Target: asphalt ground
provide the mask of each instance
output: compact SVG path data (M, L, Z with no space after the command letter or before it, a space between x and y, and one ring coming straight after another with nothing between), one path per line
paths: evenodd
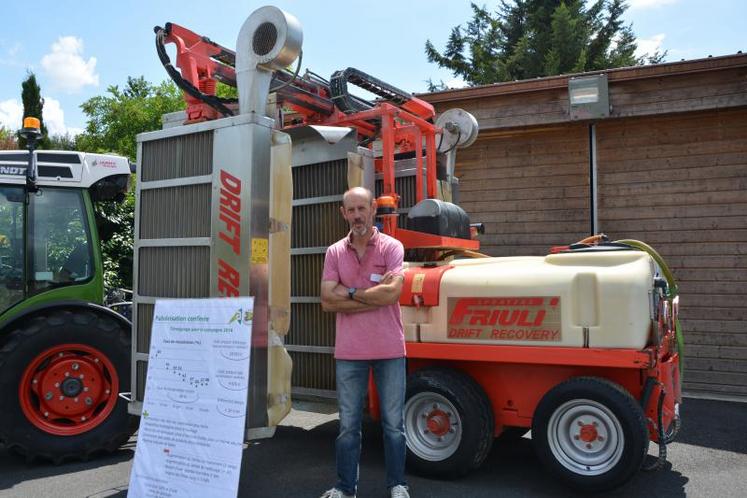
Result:
M683 427L677 440L668 447L669 460L663 469L655 472L639 472L627 485L602 495L606 498L627 497L699 497L742 498L747 497L747 403L692 399L686 399L682 407ZM307 402L296 402L292 413L278 429L274 438L250 444L244 452L239 497L269 497L316 498L334 483L334 440L338 429L337 417L333 406ZM47 463L28 464L0 445L0 497L67 498L126 497L135 444L133 439L116 453L87 462L73 462L57 466ZM466 477L455 481L442 481L407 475L413 498L567 497L578 496L556 482L544 472L532 449L531 440L527 436L515 442L497 441L483 466ZM383 452L380 429L373 422L365 422L359 493L358 498L385 498ZM650 455L656 455L656 446L650 445Z

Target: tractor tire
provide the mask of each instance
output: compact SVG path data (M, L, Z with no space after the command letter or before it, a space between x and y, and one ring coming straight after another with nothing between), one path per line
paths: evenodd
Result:
M129 391L131 346L130 331L113 318L87 311L51 310L30 318L6 335L0 353L0 440L11 449L32 461L38 458L60 463L67 460L86 459L99 452L113 452L129 439L136 428L136 419L128 414L126 401L118 396L119 392Z
M644 413L634 398L620 386L605 379L589 377L578 377L566 381L554 387L543 397L534 413L532 432L532 439L539 458L550 471L568 486L582 492L600 492L620 486L632 477L641 467L648 449L648 433Z
M458 371L442 368L420 370L408 376L405 407L405 430L407 442L407 468L423 475L443 479L459 478L481 465L490 451L494 436L494 418L489 400L479 385L467 375Z

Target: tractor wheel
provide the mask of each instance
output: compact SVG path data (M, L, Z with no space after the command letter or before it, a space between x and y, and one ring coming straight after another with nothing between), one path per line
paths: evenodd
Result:
M538 455L548 469L568 485L580 491L595 492L611 489L624 483L640 469L648 449L648 435L644 413L632 396L618 385L601 378L580 377L571 379L556 386L543 397L533 416L532 439Z
M480 466L488 454L493 441L494 419L490 403L485 393L476 382L461 372L445 369L425 369L408 376L405 409L405 429L407 441L407 468L425 475L438 478L454 478L459 477Z
M71 459L85 459L100 451L112 452L125 443L136 428L134 417L128 415L126 401L118 397L118 392L129 391L130 379L130 331L114 319L87 311L53 310L28 320L8 335L0 352L0 440L30 461L38 457L58 463Z

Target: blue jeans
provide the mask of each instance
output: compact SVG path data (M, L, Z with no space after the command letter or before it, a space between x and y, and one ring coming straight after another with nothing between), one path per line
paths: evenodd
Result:
M405 369L405 358L382 360L336 360L336 371L337 393L340 417L340 431L336 441L336 462L338 481L335 487L347 494L354 495L357 488L361 447L361 423L369 376L369 368L373 368L373 374L379 397L385 454L386 476L387 489L397 485L406 485L404 477L406 446L404 427Z

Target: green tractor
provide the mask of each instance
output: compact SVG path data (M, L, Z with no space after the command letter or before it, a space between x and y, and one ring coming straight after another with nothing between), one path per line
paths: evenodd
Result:
M125 442L136 428L127 412L127 401L119 394L130 390L131 324L125 317L104 306L103 264L93 207L95 201L121 200L128 187L131 167L127 159L119 156L62 151L36 151L35 145L39 135L38 120L26 118L22 132L28 143L28 151L0 151L0 443L31 460L41 458L59 462L70 459L85 459L95 453L115 450Z

